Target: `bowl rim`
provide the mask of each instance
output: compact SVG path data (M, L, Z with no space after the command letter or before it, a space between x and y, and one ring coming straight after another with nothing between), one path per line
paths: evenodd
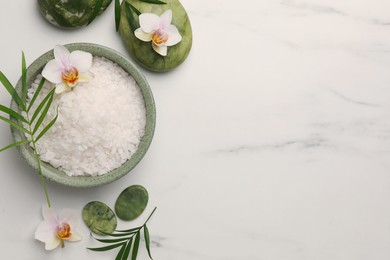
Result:
M129 173L143 158L151 144L155 130L156 118L156 109L152 91L146 78L134 64L126 57L117 51L105 46L93 43L79 42L81 43L72 43L63 45L70 51L79 50L88 52L95 56L104 57L116 63L126 71L129 75L133 77L142 93L144 100L146 112L146 121L145 132L136 151L129 160L124 163L118 168L99 176L69 176L64 172L54 167L46 162L42 161L42 175L47 179L67 186L83 188L95 187L110 183L119 179ZM48 61L54 59L53 48L39 57L27 67L27 86L29 88L36 77L42 70ZM34 170L38 171L38 166L32 149L28 143L17 147L18 151L27 162ZM18 142L26 139L23 132L11 126L11 131L14 141ZM21 112L15 101L11 100L11 109ZM16 86L16 92L21 93L21 77ZM11 118L15 122L19 124L18 119Z

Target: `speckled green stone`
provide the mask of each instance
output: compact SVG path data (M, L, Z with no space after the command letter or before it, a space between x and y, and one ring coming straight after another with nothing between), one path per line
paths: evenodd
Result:
M133 220L140 216L146 207L148 202L148 193L146 189L142 186L138 185L134 185L129 187L122 191L117 200L115 204L115 211L118 217L123 220Z
M61 28L70 29L86 26L92 16L95 5L98 0L38 0L39 8L41 13L44 18L52 24L56 26ZM103 0L103 3L99 13L99 15L108 7L112 0Z
M136 60L144 67L149 70L157 72L164 72L172 70L181 64L187 57L191 49L192 43L192 31L190 21L184 8L178 0L162 0L167 3L164 5L159 5L142 2L138 0L126 0L130 3L142 13L154 13L157 15L161 15L166 10L171 9L173 18L171 23L177 27L182 37L182 41L175 45L168 48L167 56L162 56L153 50L151 42L144 42L135 37L134 33L130 27L127 19L124 1L122 4L119 31L120 34L125 46L132 57ZM138 15L133 15L135 16L138 24Z
M82 217L85 223L90 229L93 232L100 235L104 235L104 233L112 233L115 229L117 225L117 219L112 209L105 204L99 201L92 201L87 204L84 208L82 212Z

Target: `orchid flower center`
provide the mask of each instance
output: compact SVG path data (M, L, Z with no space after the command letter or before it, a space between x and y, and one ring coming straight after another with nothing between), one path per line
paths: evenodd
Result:
M159 45L165 43L167 40L168 42L168 35L165 31L161 30L156 30L158 31L155 31L152 37L152 40L154 44Z
M62 78L65 83L69 86L75 86L77 83L79 79L79 73L77 69L78 68L72 67L68 68L66 68L62 73Z
M63 248L63 241L64 239L68 239L70 238L72 234L71 232L71 228L69 224L67 223L63 223L58 226L57 227L57 235L61 240L61 245Z

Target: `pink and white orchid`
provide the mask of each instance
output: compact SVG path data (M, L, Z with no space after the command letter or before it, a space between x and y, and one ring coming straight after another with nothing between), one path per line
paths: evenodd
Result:
M44 221L39 224L35 233L35 239L45 243L45 249L50 250L54 249L59 245L64 248L64 241L79 241L82 239L77 230L80 220L80 218L76 211L68 209L63 209L57 213L55 209L44 206L42 210Z
M148 42L152 41L152 46L155 51L159 54L163 56L167 56L167 48L176 44L180 42L182 38L176 26L171 24L172 18L172 10L168 9L159 16L155 14L151 13L143 13L139 15L140 28L136 29L134 33L137 38L143 41Z
M48 62L42 72L42 76L52 83L56 84L56 88L55 92L60 93L71 90L74 87L80 82L84 82L90 80L93 76L89 71L92 65L92 60L93 58L91 54L86 52L77 50L70 53L66 48L60 45L56 45L54 49L54 57L56 58Z

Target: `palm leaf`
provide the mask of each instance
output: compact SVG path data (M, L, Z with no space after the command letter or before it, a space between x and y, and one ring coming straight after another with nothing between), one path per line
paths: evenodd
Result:
M165 2L157 0L139 0L139 1L152 4L157 4L161 5L166 4Z
M144 233L145 243L148 254L151 260L152 259L153 259L151 255L150 244L150 237L148 229L145 223L144 229Z
M121 15L121 9L120 0L115 0L115 20L116 30L118 33L120 21Z
M104 232L100 230L98 231L105 235L107 235L113 237L122 237L130 235L134 233L135 232L123 233L110 233Z
M131 239L131 237L127 237L116 239L99 239L94 237L95 239L96 240L103 243L114 243L129 240L127 239Z
M121 246L127 244L125 242L121 243L115 244L108 246L96 248L86 248L93 251L108 251Z
M25 144L31 141L29 140L22 140L24 141L17 142L9 145L0 149L0 152L2 152L10 148Z
M42 123L48 112L50 107L53 100L53 95L50 95L50 97L45 107L37 121L34 127L33 133L34 135ZM57 113L57 115L56 118L58 115Z
M7 107L0 104L0 111L1 111L8 114L13 117L25 123L28 123L28 121L21 115L15 111Z
M122 260L124 260L128 259L128 255L129 256L132 245L132 240L131 238L128 242L122 257Z
M127 0L126 1L126 2L131 8L138 16L142 13Z
M26 71L27 73L25 57L24 52L22 52L22 78L21 76L22 82L22 95L21 99L22 99L24 105L26 103L27 91L27 80Z
M49 129L53 126L56 121L58 117L58 106L57 108L57 112L56 116L52 119L40 133L35 140L36 143Z
M124 230L115 230L116 232L127 233L136 233L140 228L141 230L141 227L137 227L135 228Z
M138 232L135 237L134 243L133 245L132 260L136 260L138 252L140 240L140 233Z
M0 120L2 120L7 123L19 130L26 133L30 135L31 134L30 131L19 125L14 122L13 121L6 118L2 116L0 116Z
M116 257L115 260L121 260L124 252L126 248L126 247L125 243L121 248Z
M132 12L131 4L127 2L125 2L125 6L127 19L130 27L133 32L138 28L138 26L134 16Z
M45 79L43 76L39 84L37 89L36 90L32 99L31 100L27 109L27 112L29 112L31 108L39 94L44 84L45 80Z
M12 97L12 98L18 105L23 111L26 111L25 105L22 100L18 94L15 89L3 73L0 70L0 80L3 85Z
M32 124L36 118L39 114L43 107L44 107L46 103L54 94L55 89L54 89L50 91L38 106L36 110L35 110L32 118L31 119L30 123Z

